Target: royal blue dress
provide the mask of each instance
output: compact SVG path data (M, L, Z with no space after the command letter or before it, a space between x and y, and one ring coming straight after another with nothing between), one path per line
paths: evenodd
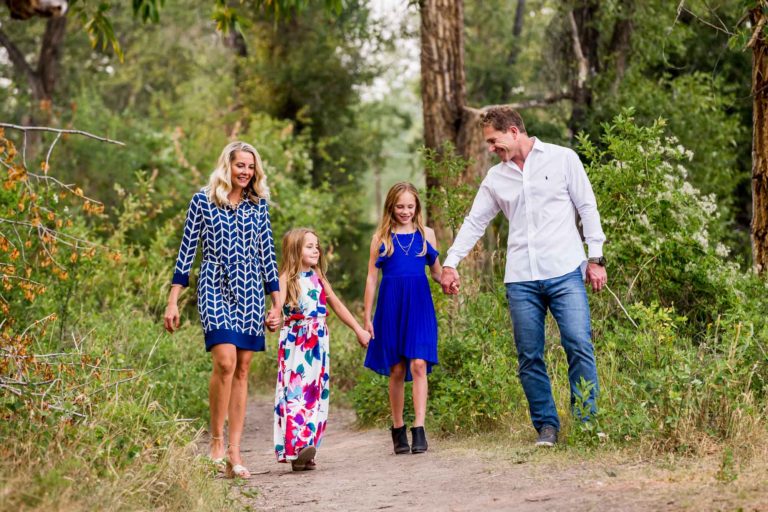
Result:
M197 288L198 308L205 336L206 351L210 351L214 345L224 343L232 344L243 350L264 351L265 294L279 290L278 271L267 201L262 198L255 202L248 198L240 202L236 208L218 207L210 201L204 189L193 196L187 213L183 235L172 283L188 286L191 267L195 257L198 241L202 243L203 256Z
M401 361L406 363L406 381L411 381L410 359L424 359L427 364L427 372L431 372L433 365L438 363L437 352L437 322L428 279L425 273L425 266L432 266L440 253L427 242L426 255L418 256L423 247L421 234L417 231L413 234L393 234L394 253L390 256L380 256L374 265L382 270L383 276L380 283L376 308L373 321L375 339L370 340L364 366L382 375L389 375L391 367ZM384 243L378 252L384 253Z

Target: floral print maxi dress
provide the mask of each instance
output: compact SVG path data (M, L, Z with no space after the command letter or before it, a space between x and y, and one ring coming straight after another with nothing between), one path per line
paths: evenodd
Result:
M300 449L306 446L319 447L325 429L329 406L329 337L326 321L326 296L318 275L312 271L300 273L301 294L299 300L299 310L285 310L287 318L280 334L278 353L278 371L275 398L274 439L275 451L278 462L284 462L296 459Z

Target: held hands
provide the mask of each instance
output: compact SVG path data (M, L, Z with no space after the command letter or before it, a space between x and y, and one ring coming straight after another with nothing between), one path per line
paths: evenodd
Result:
M365 321L364 326L364 330L368 332L370 334L370 338L368 339L372 339L375 338L375 335L373 326L372 321L369 319Z
M448 295L456 295L459 293L460 285L460 278L456 269L449 267L443 267L440 281L444 293Z
M607 273L605 267L594 263L589 263L586 270L586 283L591 285L593 293L601 291L607 282Z
M275 332L279 327L282 320L282 315L279 308L273 306L267 313L265 321L265 325L270 332Z
M367 348L372 337L371 333L367 330L358 330L356 334L358 342L362 348Z
M170 333L172 333L179 328L180 324L180 316L177 304L175 303L168 303L164 316L164 328Z

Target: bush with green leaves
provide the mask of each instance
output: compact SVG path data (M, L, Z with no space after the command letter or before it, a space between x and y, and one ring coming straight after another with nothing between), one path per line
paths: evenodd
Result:
M665 122L661 119L646 127L635 123L631 110L627 110L604 127L604 133L597 142L583 135L579 138L580 149L588 162L586 169L597 197L603 228L607 237L605 251L609 259L610 284L624 302L649 302L655 300L664 306L673 306L690 320L685 329L699 333L723 311L742 305L750 307L748 293L754 286L752 278L740 270L739 266L728 258L729 250L723 242L725 234L717 219L720 214L714 196L701 194L688 180L687 164L694 155L682 146L674 136L665 135Z

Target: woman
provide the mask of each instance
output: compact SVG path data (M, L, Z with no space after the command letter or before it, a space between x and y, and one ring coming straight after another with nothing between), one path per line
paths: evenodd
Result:
M224 148L207 186L193 196L189 207L164 319L166 330L172 333L179 327L179 312L177 302L182 288L187 286L198 243L202 243L203 256L197 289L199 313L205 335L206 350L212 353L213 367L209 390L211 425L210 457L218 465L225 465L228 477L249 478L251 473L242 464L240 446L246 407L248 373L253 351L264 351L264 324L274 331L280 322L278 272L267 203L268 191L260 157L255 148L243 142L232 142ZM226 417L229 421L229 448L225 451L223 434ZM272 307L265 317L265 292L271 295Z

